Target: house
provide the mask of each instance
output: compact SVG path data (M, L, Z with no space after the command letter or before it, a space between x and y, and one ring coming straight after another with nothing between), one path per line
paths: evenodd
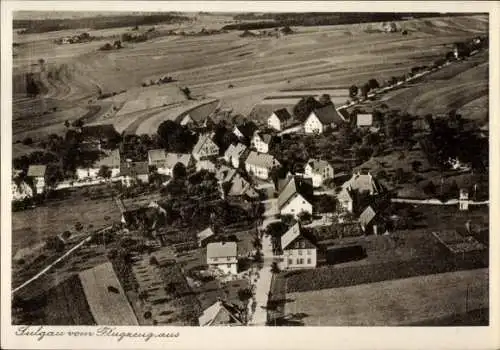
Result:
M40 194L44 192L45 188L45 183L46 165L30 165L28 169L27 177L32 179L32 181L34 188L35 194Z
M204 230L197 233L197 238L199 247L203 247L207 245L208 241L215 236L215 234L212 229L212 228L209 227Z
M122 177L122 182L125 186L130 187L134 183L140 182L143 183L149 183L149 169L148 162L144 161L134 162L130 161L126 161L121 163L120 168L120 173Z
M341 190L337 196L340 206L349 212L356 212L361 203L362 196L366 197L375 196L381 194L384 190L383 188L369 172L366 174L361 174L360 172L356 172L350 179L343 184Z
M159 174L163 174L165 175L172 176L173 169L175 165L179 163L183 164L186 168L190 166L193 162L191 154L173 153L168 153L163 149L158 149L154 150L148 150L148 162L149 166L155 166Z
M248 174L253 175L261 179L267 179L272 168L282 166L272 155L260 153L252 151L248 156L245 162L245 168Z
M287 127L289 123L292 119L292 117L288 111L287 109L283 108L281 109L275 110L268 119L267 121L268 127L269 127L278 131L281 131Z
M227 274L237 274L237 266L238 262L237 255L237 242L216 242L212 243L207 243L207 264L210 268L214 269L218 269Z
M116 177L120 175L120 170L121 164L120 153L118 149L110 151L103 151L105 154L105 156L92 164L90 167L82 168L84 167L78 167L76 170L76 175L79 180L90 179L94 179L98 178L99 170L103 167L107 167L111 172L111 178Z
M334 128L344 123L345 121L339 114L333 105L330 104L325 106L318 109L314 109L309 115L304 123L304 132L307 134L320 134L324 132L330 128Z
M304 178L312 178L313 187L317 188L322 186L324 181L328 179L332 179L334 176L334 171L332 166L326 161L322 160L310 159L307 163L304 169Z
M277 203L278 209L281 215L293 215L296 219L301 212L306 212L312 215L313 211L312 199L313 197L313 189L311 181L296 176L288 179L286 184L282 188L278 196Z
M299 268L315 268L317 264L317 247L312 242L302 235L300 228L300 224L296 222L281 238L281 249L283 253L283 258L284 258L282 267L286 269Z
M360 127L364 127L368 128L372 127L373 121L373 115L370 113L358 113L356 116L356 126L362 128Z
M236 144L237 145L232 144L228 147L224 154L224 160L228 163L229 163L235 168L239 168L240 162L240 160L247 148L244 144L240 143Z
M241 313L237 306L221 300L219 300L203 311L202 315L199 318L199 326L243 326L244 324L241 315Z
M268 153L270 148L272 145L273 138L271 134L265 133L255 132L251 140L251 146L257 150L257 152L262 153Z
M373 208L371 207L373 206L369 206L365 208L365 210L360 214L359 218L359 222L362 230L365 234L368 233L372 233L376 235L378 234L379 227L377 218L377 214Z
M216 143L212 139L211 134L204 134L199 137L198 141L194 147L192 153L193 157L198 161L210 157L217 156L219 153L219 148Z
M197 162L196 163L196 171L198 172L204 170L209 172L216 173L216 168L215 163L209 160L201 160Z
M245 123L238 125L233 128L233 133L237 136L240 141L250 141L255 132L258 129L255 123L246 121Z
M247 180L240 175L241 174L236 173L231 180L225 183L222 187L223 197L227 196L232 197L237 197L246 196L250 198L258 198L258 193Z
M208 127L213 124L213 119L208 116L195 116L188 113L178 119L178 123L183 126L192 126L201 128L201 127L205 128Z
M230 181L236 173L236 169L224 165L220 165L222 166L218 167L215 173L215 177L218 181L221 184Z

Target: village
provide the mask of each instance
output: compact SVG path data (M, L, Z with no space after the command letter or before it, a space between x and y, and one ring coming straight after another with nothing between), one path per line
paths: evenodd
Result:
M20 215L49 206L61 206L75 198L87 205L108 203L118 213L105 216L102 222L72 222L34 247L19 249L13 258L14 284L13 316L18 324L237 326L342 325L379 325L377 315L361 316L343 306L342 298L328 294L344 288L347 298L371 298L369 289L360 296L349 296L347 289L360 284L373 287L372 293L382 293L377 284L488 267L488 181L487 130L481 130L456 111L420 119L376 104L384 94L408 85L487 50L488 37L474 37L434 64L382 83L370 78L366 84L329 88L328 92L302 98L293 108L274 109L265 120L253 120L218 107L206 115L183 113L175 120L162 120L155 135L119 133L111 123L65 123L65 136L50 135L44 144L47 151L13 160L12 209ZM450 315L431 298L431 289L412 291L404 304L408 313L419 303L418 294L438 312L413 320L387 315L383 321L395 325L425 324L427 320ZM482 320L484 309L483 287L469 298L462 309L462 297L456 303L461 315L479 311ZM439 296L443 298L460 294L462 290ZM58 307L55 313L55 304L63 302L69 310ZM413 191L420 196L401 194ZM470 273L470 282L479 277Z

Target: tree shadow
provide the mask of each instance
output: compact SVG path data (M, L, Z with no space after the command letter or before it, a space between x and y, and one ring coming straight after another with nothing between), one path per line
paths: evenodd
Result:
M266 308L273 311L279 309L277 308L283 307L286 303L293 302L294 302L294 299L286 298L282 299L269 300Z

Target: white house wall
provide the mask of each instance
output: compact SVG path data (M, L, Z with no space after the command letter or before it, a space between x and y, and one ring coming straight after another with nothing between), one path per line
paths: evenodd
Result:
M283 263L283 267L287 269L300 268L315 268L317 264L317 250L314 248L310 248L308 249L288 249L284 251L283 258L284 258Z
M288 203L284 206L282 207L280 211L281 215L292 215L296 218L298 214L302 212L307 212L311 214L313 213L313 209L311 204L303 197L301 195L297 195Z

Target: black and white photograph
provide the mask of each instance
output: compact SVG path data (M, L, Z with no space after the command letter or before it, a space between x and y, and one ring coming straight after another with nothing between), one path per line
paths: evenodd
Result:
M264 327L461 327L490 325L490 106L490 16L489 12L417 11L336 12L332 6L328 12L293 12L284 7L258 11L96 11L20 10L12 13L11 73L11 91L11 155L8 190L11 220L10 245L10 283L10 314L12 326L41 326Z

